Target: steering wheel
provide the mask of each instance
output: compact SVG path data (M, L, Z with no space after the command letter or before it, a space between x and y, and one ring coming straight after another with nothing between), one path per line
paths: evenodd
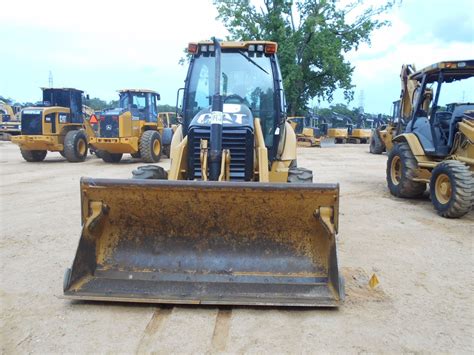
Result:
M236 94L232 94L225 97L227 98L224 99L224 103L228 101L226 100L233 99L239 100L239 103L243 104L245 103L245 99L240 96L241 95Z

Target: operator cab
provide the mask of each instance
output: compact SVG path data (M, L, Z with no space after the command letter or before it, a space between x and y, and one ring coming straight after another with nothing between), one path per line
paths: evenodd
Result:
M42 88L42 101L33 107L24 108L21 112L21 131L22 135L39 135L43 134L43 124L47 124L51 125L51 133L58 133L56 128L57 124L65 124L69 123L78 124L82 124L83 120L82 108L83 96L83 91L71 88ZM53 107L69 108L70 113L59 113L57 118L56 112L50 113L45 116L43 121L43 109Z
M55 106L62 107L66 107L70 109L71 123L82 123L83 115L82 116L83 96L83 91L71 88L42 88L43 93L42 106L46 107Z
M282 81L276 56L277 44L273 42L248 41L250 42L221 42L221 64L220 93L223 99L223 108L224 112L222 142L223 149L230 149L231 159L231 180L251 181L253 177L254 168L254 118L259 118L270 163L276 159L280 136L284 133L285 109ZM183 102L183 134L188 136L188 147L194 151L189 153L188 165L189 179L201 179L199 153L201 139L209 139L212 99L215 92L215 50L213 42L189 43L188 51L191 55L190 65L185 83Z
M131 112L133 119L145 120L147 122L157 122L158 111L157 107L157 103L160 99L160 95L154 91L148 90L127 90L129 89L119 91L119 104L120 108Z
M407 133L412 132L418 137L424 150L427 155L443 157L449 154L453 145L455 135L457 131L457 124L462 121L464 112L474 109L474 103L452 103L457 98L474 92L474 60L467 61L447 62L438 63L412 74L410 79L415 79L420 83L415 100L411 119L406 128ZM419 93L426 93L420 96Z

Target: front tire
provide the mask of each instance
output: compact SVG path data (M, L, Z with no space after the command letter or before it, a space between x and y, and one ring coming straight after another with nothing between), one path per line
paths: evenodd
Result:
M47 150L28 150L20 149L21 154L25 161L30 162L39 162L44 160L47 154Z
M162 150L161 137L158 131L148 130L150 131L145 131L140 139L139 150L143 161L149 163L155 163L160 161L161 155Z
M83 130L75 130L67 132L67 133L64 139L64 154L66 158L69 162L81 162L85 161L88 152L88 148L87 137Z
M430 181L430 194L433 205L439 215L443 217L452 218L457 218L461 217L470 211L474 202L474 177L467 165L459 161L453 160L444 161L439 164L433 169Z
M418 165L416 160L407 142L396 143L389 154L387 162L386 175L387 182L390 192L394 196L404 198L413 198L420 197L426 189L426 183L413 181L416 176L416 172Z

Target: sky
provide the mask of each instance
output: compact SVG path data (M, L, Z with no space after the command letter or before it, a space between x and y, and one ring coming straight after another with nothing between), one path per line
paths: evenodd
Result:
M143 0L125 1L83 0L76 2L49 0L17 0L4 2L0 15L0 95L22 102L41 100L41 87L49 87L49 72L53 77L54 87L74 87L83 90L92 97L99 97L108 101L117 98L117 90L123 88L148 88L160 92L162 104L176 104L176 91L183 86L187 67L177 64L188 42L208 39L213 36L224 38L227 34L225 27L215 19L218 13L210 0ZM391 103L400 96L399 72L403 63L414 63L418 69L441 60L474 59L474 0L406 0L383 16L392 24L373 33L370 46L365 44L346 55L354 67L353 82L356 86L354 100L349 107L362 105L367 113L390 113ZM452 97L453 101L460 101L462 97L474 103L474 88L471 78L467 84L456 89ZM333 103L345 103L342 93L336 92ZM330 103L313 100L310 104L326 107ZM381 3L376 0L366 0L372 3Z

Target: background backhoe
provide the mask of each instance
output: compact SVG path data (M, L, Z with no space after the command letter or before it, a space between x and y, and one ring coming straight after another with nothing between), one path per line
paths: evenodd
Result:
M387 184L392 195L405 198L413 198L421 196L426 191L426 184L429 184L431 201L439 215L452 218L461 217L471 210L474 200L474 103L452 103L448 94L451 87L461 81L472 84L474 73L474 60L437 63L409 75L408 80L418 82L410 118L404 133L393 138L394 145L388 156L387 167Z
M400 99L392 103L392 117L387 124L377 127L372 131L369 150L371 154L381 154L385 152L389 153L393 146L393 138L401 133L405 130L406 124L410 119L415 97L415 93L419 90L420 83L411 77L412 74L416 72L415 66L411 64L402 65L400 76L401 84L401 90ZM432 97L432 90L426 87L424 95L424 106L428 105Z

